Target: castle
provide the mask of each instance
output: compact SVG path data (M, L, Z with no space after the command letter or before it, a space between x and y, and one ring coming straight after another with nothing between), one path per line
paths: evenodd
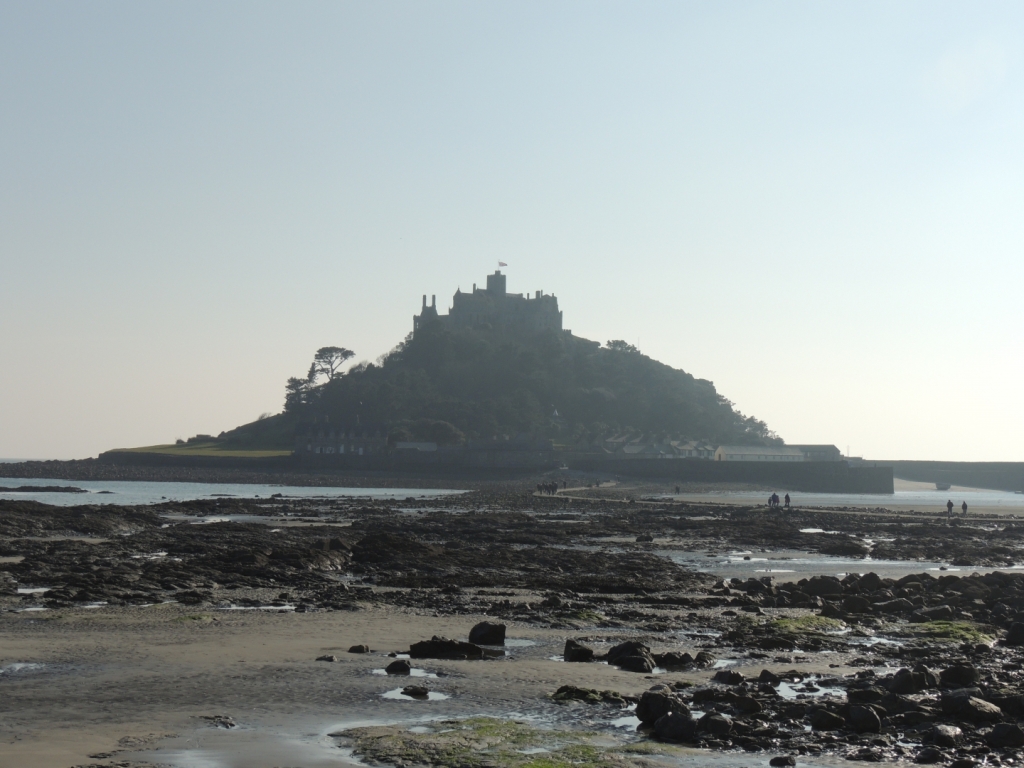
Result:
M562 330L562 313L558 308L557 298L553 295L546 295L537 290L533 298L519 294L511 294L506 291L506 276L497 269L494 274L488 275L486 289L478 289L474 283L472 293L464 293L459 290L454 294L452 307L447 315L441 315L437 312L435 295L429 305L424 294L421 313L413 318L413 334L427 323L439 322L452 327L490 329L515 334Z

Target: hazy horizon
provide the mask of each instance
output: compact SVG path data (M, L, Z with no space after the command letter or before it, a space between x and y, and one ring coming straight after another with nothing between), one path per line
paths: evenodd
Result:
M655 359L714 382L719 392L792 443L830 443L865 458L1023 461L1024 308L1020 296L1024 267L1024 7L1011 3L507 3L102 3L0 3L0 255L0 457L75 458L225 430L281 409L287 377L304 375L317 347L341 344L371 362L404 338L425 293L445 312L457 287L467 290L504 260L510 292L554 292L574 334L595 340L624 339Z

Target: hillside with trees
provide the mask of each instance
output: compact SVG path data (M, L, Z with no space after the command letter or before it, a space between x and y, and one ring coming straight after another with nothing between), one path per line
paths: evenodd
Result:
M391 440L427 440L449 445L473 438L527 434L551 438L559 446L580 446L623 431L701 439L717 443L758 444L780 442L762 421L743 415L708 382L654 360L623 341L611 341L604 345L564 333L552 332L517 338L486 331L447 328L439 324L423 327L374 363L362 363L342 372L341 365L354 354L338 346L319 349L307 376L287 381L284 412L221 434L216 440L225 448L291 448L297 431L326 416L332 425L368 425L386 432Z

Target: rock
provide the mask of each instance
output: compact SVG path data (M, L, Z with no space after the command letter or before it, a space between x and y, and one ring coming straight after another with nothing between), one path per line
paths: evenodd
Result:
M657 666L669 670L674 670L683 669L693 665L694 659L689 653L681 653L673 651L661 654L653 654L653 658Z
M796 757L792 755L783 755L771 758L769 765L773 768L788 768L797 765Z
M922 623L934 621L947 621L953 619L953 611L951 607L947 605L940 605L935 607L920 609L914 612L909 616L909 621L916 623Z
M958 745L963 735L962 730L956 726L937 724L932 728L932 741L937 745L941 747L954 747Z
M666 714L673 712L690 716L690 711L686 703L675 696L667 686L659 686L642 694L636 708L636 716L644 723L653 724Z
M567 639L565 645L563 652L563 659L567 662L587 662L592 661L594 657L594 653L593 649L587 647L572 639Z
M1019 725L1008 723L997 723L989 734L987 739L989 746L996 748L1014 748L1024 746L1024 732Z
M858 578L857 587L861 592L876 592L882 585L882 579L875 572L870 572Z
M940 674L940 683L945 687L950 687L961 688L970 686L977 682L979 678L979 671L971 664L962 663L955 664L943 670Z
M330 654L332 655L323 655L316 658L316 661L329 662L338 662L339 660L337 656Z
M810 724L814 730L821 730L825 731L842 729L846 724L844 718L823 708L819 708L811 713L810 718Z
M838 578L827 576L815 576L810 579L802 587L803 591L807 594L814 596L840 596L843 592L843 588L841 583Z
M697 721L698 730L714 735L726 735L732 732L733 728L733 722L731 718L726 715L718 713L707 713Z
M236 727L236 722L230 716L222 715L208 715L198 718L208 722L213 726L219 728L230 729Z
M717 661L717 657L705 650L701 650L694 658L694 665L700 668L705 668L713 666Z
M867 598L856 595L852 595L844 598L841 604L842 610L849 613L865 613L870 609L871 603Z
M387 675L409 675L412 669L411 664L406 660L400 659L391 663L384 668Z
M870 707L859 705L850 706L847 722L851 729L859 733L879 733L881 730L881 720L875 711Z
M569 685L563 685L552 695L552 699L558 702L579 701L591 704L599 704L604 703L615 704L619 706L626 706L628 699L615 691L606 690L602 691Z
M925 747L919 750L915 758L915 762L921 764L932 764L942 762L945 758L945 754L940 750L934 747Z
M504 652L485 649L473 643L463 642L433 635L432 640L419 642L412 645L410 649L410 657L415 658L426 658L455 660L493 658L503 656Z
M608 662L619 667L625 671L630 671L647 674L653 671L656 665L648 647L641 643L634 641L628 641L611 648L608 653Z
M688 742L696 740L696 722L691 716L676 712L670 712L657 720L654 725L654 732L657 738L677 742Z
M359 645L353 645L348 649L348 653L358 654L369 653L370 649L368 645L363 644Z
M414 698L428 698L429 691L426 687L419 685L410 685L402 688L402 694Z
M756 714L763 711L763 706L759 701L751 696L745 696L741 695L734 698L730 702L735 709L745 714Z
M760 673L758 677L759 682L767 683L773 686L777 686L782 682L781 677L764 668Z
M506 625L484 621L477 624L470 630L469 637L469 642L480 645L504 645L505 641Z
M893 614L905 613L913 610L915 606L911 601L905 598L899 598L873 604L873 608L881 612Z
M731 671L727 669L721 669L713 676L712 681L728 685L738 685L744 682L745 678L741 673L735 671Z
M654 537L649 534L641 534L636 537L636 543L650 543L654 541Z
M981 699L973 697L965 697L962 701L957 709L957 715L972 722L987 722L999 720L1002 716L1002 710L997 706Z
M920 674L925 688L938 688L940 684L939 676L930 668L923 664L918 664L913 669L914 674Z
M1020 646L1024 645L1024 622L1017 622L1012 624L1003 641L1003 644L1009 646Z

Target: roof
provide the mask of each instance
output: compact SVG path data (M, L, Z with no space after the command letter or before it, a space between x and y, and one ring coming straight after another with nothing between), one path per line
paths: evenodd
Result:
M803 456L803 452L798 448L791 446L719 446L718 450L728 454L745 455Z

